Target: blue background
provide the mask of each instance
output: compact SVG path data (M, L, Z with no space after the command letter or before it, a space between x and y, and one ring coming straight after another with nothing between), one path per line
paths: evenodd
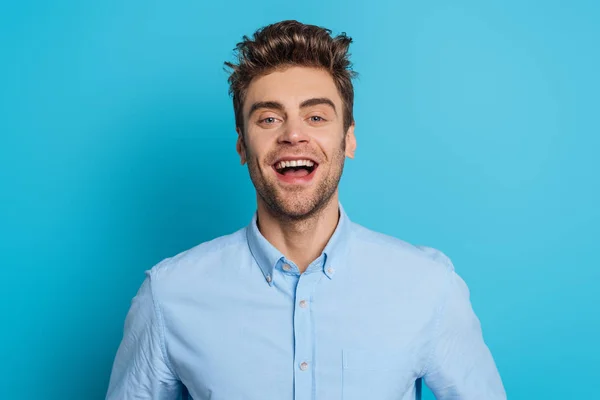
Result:
M219 235L229 233L249 223L255 204L253 187L236 154L233 112L223 65L242 36L268 23L292 18L346 32L355 39L352 58L360 77L356 84L357 158L348 162L341 188L341 200L354 221L413 243L436 247L448 254L471 289L473 303L511 399L597 399L600 395L600 335L598 242L600 238L599 85L599 5L595 1L411 2L292 2L112 1L3 2L0 8L0 181L0 298L2 306L0 399L103 399L129 303L144 278L143 271L164 258Z

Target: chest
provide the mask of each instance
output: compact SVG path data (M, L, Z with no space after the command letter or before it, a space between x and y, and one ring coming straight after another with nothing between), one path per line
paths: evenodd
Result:
M317 275L310 277L279 277L269 292L215 292L210 300L192 296L185 301L189 309L180 320L176 305L164 312L168 319L167 340L168 351L180 377L194 399L269 399L288 400L334 399L347 400L371 398L382 400L414 399L414 384L426 360L431 317L420 307L416 307L413 293L398 293L394 285L358 290L346 290L350 287L343 279L333 280Z

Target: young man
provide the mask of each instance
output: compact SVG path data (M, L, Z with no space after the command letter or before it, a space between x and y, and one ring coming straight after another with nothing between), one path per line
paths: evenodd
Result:
M338 186L346 157L353 158L357 142L354 134L352 73L347 53L351 39L344 35L331 38L329 30L286 20L263 28L237 45L238 64L226 63L232 70L230 81L238 135L237 148L242 164L246 164L257 194L257 211L248 226L232 234L201 244L149 269L126 317L124 336L114 363L106 399L176 399L183 390L196 400L371 400L405 400L420 397L421 377L439 399L494 400L506 398L501 380L470 304L468 289L444 254L432 248L416 247L352 223L338 201Z

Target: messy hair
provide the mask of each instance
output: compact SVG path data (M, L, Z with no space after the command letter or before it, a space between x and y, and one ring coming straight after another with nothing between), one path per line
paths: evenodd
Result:
M354 91L351 79L357 76L349 59L349 45L353 40L344 33L332 38L330 30L319 26L303 24L294 20L286 20L266 26L257 30L251 38L244 36L242 41L235 46L234 53L238 63L225 62L225 66L230 69L229 84L229 93L233 99L236 126L244 133L243 106L248 88L253 79L292 66L313 67L328 71L332 77L343 103L344 133L354 121L353 114Z

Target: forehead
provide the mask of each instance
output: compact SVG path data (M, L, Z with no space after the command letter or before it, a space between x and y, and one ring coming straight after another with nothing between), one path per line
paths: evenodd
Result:
M244 104L244 110L247 112L251 104L261 101L276 101L281 103L286 107L292 107L296 106L306 99L325 97L331 99L336 105L341 106L341 100L333 79L327 70L305 67L291 67L284 70L279 70L257 78L252 81L249 86Z

